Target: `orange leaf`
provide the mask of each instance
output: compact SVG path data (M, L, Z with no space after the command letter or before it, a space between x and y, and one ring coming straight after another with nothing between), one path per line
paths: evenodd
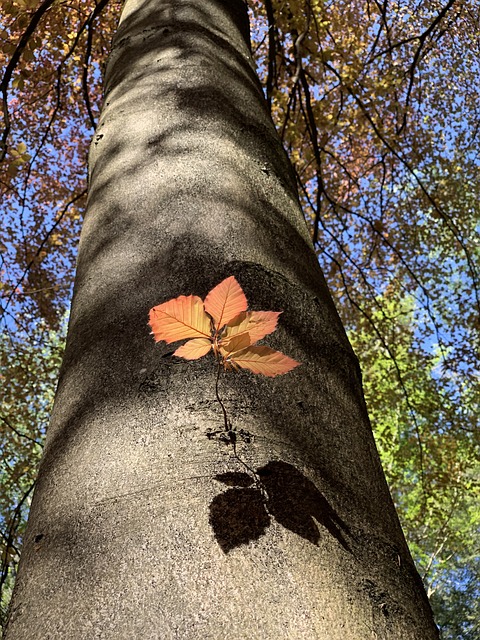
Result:
M212 347L212 343L209 339L203 338L197 338L188 341L183 345L178 348L173 354L174 355L185 359L192 360L197 359L207 354Z
M256 374L262 374L269 377L273 377L277 375L285 374L300 364L300 363L286 356L282 353L265 346L253 346L234 353L226 358L227 362L249 370Z
M233 275L224 280L210 291L206 297L205 302L205 309L211 316L215 323L215 327L217 331L241 312L246 310L248 305L246 297L242 289Z
M250 312L242 312L228 323L224 334L222 337L222 342L241 334L248 333L250 338L250 343L252 345L274 331L276 329L278 318L281 312L261 311L254 311Z
M210 320L205 312L202 300L197 296L180 296L154 307L150 310L149 321L156 342L163 340L168 343L177 341L186 338L209 338L211 333L211 325Z

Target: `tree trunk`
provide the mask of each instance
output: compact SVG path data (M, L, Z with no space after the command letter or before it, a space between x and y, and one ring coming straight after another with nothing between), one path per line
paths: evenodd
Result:
M127 0L107 69L105 99L101 120L91 148L89 204L81 239L67 348L30 517L6 638L10 640L168 639L371 639L426 640L438 637L423 587L410 557L379 463L362 395L360 371L323 280L299 206L292 171L270 119L252 61L246 8L242 0ZM146 323L150 307L182 294L204 295L230 274L239 280L253 310L283 310L279 328L267 343L303 363L291 373L271 379L244 372L228 372L220 377L220 393L237 435L236 453L222 435L223 413L215 397L215 364L210 356L190 363L171 356L170 344L155 345Z

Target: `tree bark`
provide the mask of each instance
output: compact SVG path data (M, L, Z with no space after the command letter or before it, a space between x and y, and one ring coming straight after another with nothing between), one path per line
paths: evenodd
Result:
M322 277L300 209L292 171L268 113L250 54L247 9L242 0L127 0L107 68L104 107L91 149L89 203L81 238L68 339L52 419L32 507L6 636L7 640L84 639L349 639L427 640L438 637L425 593L408 551L380 465L362 396L360 371ZM267 343L303 363L291 373L271 380L244 372L228 372L220 377L220 394L237 435L236 453L221 434L223 415L215 396L215 365L211 357L187 363L171 356L171 345L155 345L146 324L150 307L182 294L204 295L230 274L239 280L253 310L283 310L279 328Z

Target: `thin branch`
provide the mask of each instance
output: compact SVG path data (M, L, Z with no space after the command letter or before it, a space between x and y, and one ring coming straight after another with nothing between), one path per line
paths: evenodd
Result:
M86 21L85 26L87 30L87 40L85 50L85 55L82 76L82 84L84 99L90 122L93 129L96 129L96 123L91 106L88 84L89 67L93 38L93 24L95 20L100 14L108 3L110 0L101 0L97 5Z
M267 101L269 109L271 110L272 102L273 87L276 86L276 82L277 74L276 65L277 33L273 8L271 0L265 0L265 5L268 24L268 64L266 86Z
M288 122L290 113L295 97L299 80L300 73L302 69L302 58L301 45L310 28L311 16L310 6L309 8L305 29L299 35L296 31L292 31L292 36L295 38L294 43L295 71L292 80L292 84L287 105L287 110L280 134L281 140L284 140L286 129Z
M446 14L456 1L457 0L449 0L449 1L431 24L427 30L418 37L419 45L415 53L411 64L408 73L410 77L405 103L404 115L402 123L398 130L398 134L400 134L406 126L408 115L408 109L415 78L415 72L421 57L422 51L426 43L427 39Z
M64 217L70 207L87 193L87 189L85 187L81 192L77 194L67 202L57 219L51 227L38 247L34 255L28 263L19 279L9 295L1 311L0 320L5 313L15 294L16 289L21 285L31 267L32 267L36 259L40 254L52 234Z
M10 130L10 120L8 108L8 86L12 77L13 73L30 38L33 34L43 16L55 0L45 0L34 13L29 24L22 35L5 70L0 86L0 90L2 94L5 125L0 142L0 163L4 159L7 152L7 141Z
M392 154L406 169L415 181L432 206L444 221L451 234L461 247L466 259L470 273L472 277L472 283L477 307L480 312L480 294L478 288L478 284L477 271L469 250L461 236L461 234L456 225L449 215L444 211L440 207L427 189L411 164L397 151L380 130L360 97L355 93L351 87L344 85L346 90L359 106L364 115L378 138ZM330 63L325 63L326 67L341 81L341 75Z
M5 417L0 415L0 420L11 430L17 435L20 437L24 438L37 445L43 448L43 444L30 436L27 434L21 432L14 427Z
M6 538L6 548L2 564L2 568L0 578L0 595L7 579L9 571L9 566L10 566L8 550L10 548L16 548L14 544L14 535L20 519L22 509L24 504L34 487L36 482L34 481L26 491L17 505L13 513Z
M420 54L426 40L439 23L457 0L450 0L442 9L434 20L425 31L418 35L411 36L403 39L393 44L390 42L388 47L372 56L368 59L366 64L369 64L379 57L392 53L394 49L399 48L414 41L419 40L420 44L415 56L417 59ZM385 19L382 10L382 19Z
M303 68L300 73L300 81L303 88L306 102L307 124L316 162L317 193L316 212L314 222L313 241L314 245L318 242L319 222L321 197L325 191L325 186L323 181L321 151L318 142L318 134L315 116L313 111L309 85Z

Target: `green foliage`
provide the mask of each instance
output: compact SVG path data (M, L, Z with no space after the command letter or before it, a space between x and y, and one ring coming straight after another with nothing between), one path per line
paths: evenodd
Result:
M386 475L411 551L428 592L444 640L472 640L478 636L479 616L478 599L480 543L480 476L478 414L480 383L471 381L458 391L450 379L439 377L440 355L426 352L416 344L415 335L418 330L414 300L390 289L381 302L381 309L372 318L383 339L373 337L367 320L350 333L352 344L361 357L364 376L364 389L374 432Z
M53 401L54 391L63 349L63 331L59 333L47 329L44 323L31 326L31 333L22 337L6 333L0 340L0 377L2 381L2 396L0 400L0 448L2 452L2 464L0 468L0 533L1 537L0 612L2 627L5 620L12 590L35 479L42 450L43 441Z
M470 640L478 638L480 634L480 564L477 544L476 555L472 554L462 558L452 557L450 561L450 570L439 574L437 589L430 595L432 605L441 634L441 640Z

